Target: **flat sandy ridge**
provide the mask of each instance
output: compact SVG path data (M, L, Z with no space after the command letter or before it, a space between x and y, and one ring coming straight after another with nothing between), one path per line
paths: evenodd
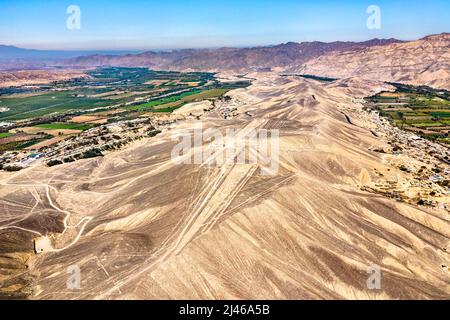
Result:
M50 83L56 81L64 81L72 79L79 78L88 77L84 72L77 70L20 70L18 71L0 71L0 88L14 86L32 85L41 84L45 84Z
M318 82L292 77L279 77L273 74L255 74L256 79L250 88L231 91L230 95L244 102L236 118L225 120L215 114L202 118L204 128L278 129L280 133L280 166L277 175L262 176L259 166L250 164L231 164L219 166L195 165L175 165L169 156L176 142L171 139L172 134L192 127L192 121L180 122L154 139L142 140L123 150L103 157L49 168L42 166L0 176L1 227L14 225L41 234L52 233L53 247L64 250L42 254L31 260L32 299L118 299L343 299L430 298L445 299L450 296L450 273L441 267L449 263L450 225L448 212L409 205L360 190L362 180L370 179L374 168L385 167L380 155L369 150L371 146L384 144L367 129L350 124L337 108L341 103L358 109L362 106L352 103L351 89L330 88ZM373 264L382 268L382 290L367 290L367 270ZM81 271L81 290L66 289L67 267L78 265ZM399 169L392 168L393 175L403 175Z

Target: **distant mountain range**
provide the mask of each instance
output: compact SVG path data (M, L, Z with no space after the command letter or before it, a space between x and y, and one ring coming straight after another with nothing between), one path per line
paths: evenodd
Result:
M332 52L366 48L378 45L385 45L403 42L395 39L375 39L365 42L305 42L299 43L291 42L273 46L246 48L195 49L176 50L163 52L156 52L150 51L135 55L116 56L108 55L98 55L82 56L65 61L65 65L80 67L109 66L140 66L158 69L184 71L188 70L199 71L226 71L245 72L256 70L278 68L289 68L300 65L312 59Z
M193 71L205 71L218 72L227 71L243 73L255 71L274 71L307 74L337 78L357 77L375 80L421 84L450 89L450 33L443 33L438 35L433 35L414 41L402 41L395 39L375 39L363 42L307 42L297 43L293 42L272 46L244 48L196 49L135 53L119 53L95 52L91 54L86 52L45 51L29 50L5 46L0 46L0 68L3 61L9 60L9 67L21 68L16 64L24 61L37 67L44 66L52 66L76 68L86 68L104 66L146 67L158 70Z
M110 50L96 51L72 51L50 50L43 50L25 49L13 46L4 45L0 45L0 70L32 68L38 68L60 63L65 60L81 56L87 56L95 54L109 55L113 56L116 55L123 55L132 53L136 54L141 51L114 51Z

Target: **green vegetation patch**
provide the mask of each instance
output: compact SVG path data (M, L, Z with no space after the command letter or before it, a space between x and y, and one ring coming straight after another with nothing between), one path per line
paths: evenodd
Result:
M450 118L450 110L448 111L446 111L430 112L431 115L436 118Z
M74 92L68 91L63 92L56 92L48 93L36 96L21 98L2 98L2 107L8 107L9 111L0 113L0 120L17 120L26 119L44 116L53 113L61 113L76 109L85 109L106 106L111 103L109 100L81 97L77 96Z
M48 123L46 124L41 124L34 126L36 127L44 129L53 130L78 130L82 131L87 130L93 127L94 126L89 124L75 123Z
M225 94L230 90L226 89L209 89L211 90L206 90L196 94L186 96L177 101L161 105L155 108L151 112L172 112L188 103L195 101L199 101L213 99L217 98Z
M40 138L36 138L25 141L15 141L4 144L0 144L0 152L9 151L20 150L34 145L41 142L49 139L53 137L54 136L48 135L47 136Z
M396 93L388 92L382 92L374 96L366 98L367 104L370 108L380 111L380 115L389 118L394 125L406 130L414 130L416 128L421 128L420 135L431 140L436 140L440 142L448 143L448 138L445 133L438 133L439 128L450 124L450 92L443 90L437 90L429 87L421 86L417 87L399 84L391 84L397 87ZM391 105L397 109L402 108L401 110L392 110Z
M18 120L40 118L55 114L65 114L72 112L115 106L122 106L126 103L133 102L138 98L146 98L151 94L152 90L159 95L169 94L181 90L194 88L186 82L198 83L197 89L210 82L215 82L213 73L199 72L190 72L186 73L163 71L153 71L146 68L127 68L111 67L109 68L99 68L89 72L90 78L82 78L65 81L57 81L51 84L42 85L32 89L16 88L0 91L2 95L0 102L0 107L7 107L8 111L0 113L0 120L7 120L14 121ZM156 86L150 83L152 80L163 81L161 85ZM19 97L13 93L33 93L33 95L26 95ZM161 91L154 91L157 86Z
M441 127L442 125L442 123L438 122L426 122L424 123L412 123L413 126L422 128L433 127Z
M333 82L337 80L339 80L338 79L326 77L322 77L313 75L309 75L305 74L306 75L301 75L301 77L308 79L316 80L322 82Z
M179 101L185 97L196 94L202 92L202 90L196 90L198 89L186 92L185 92L167 97L152 101L140 105L134 106L132 106L128 108L127 109L135 111L137 110L141 111L142 110L149 110L156 106L170 103Z

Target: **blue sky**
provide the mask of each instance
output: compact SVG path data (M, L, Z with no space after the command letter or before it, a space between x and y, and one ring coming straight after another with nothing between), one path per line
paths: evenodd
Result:
M364 1L348 0L305 1L301 0L160 0L70 0L0 0L0 44L6 44L29 48L77 50L82 49L157 49L263 45L274 44L290 41L304 41L365 40L377 37L382 38L416 39L432 33L450 32L450 0L419 1L381 0ZM68 30L65 22L69 16L66 12L68 5L78 5L81 10L81 30ZM366 25L367 16L366 8L373 4L381 8L381 30L369 30Z

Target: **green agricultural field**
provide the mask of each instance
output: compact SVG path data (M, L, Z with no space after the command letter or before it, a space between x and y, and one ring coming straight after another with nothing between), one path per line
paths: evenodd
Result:
M439 122L427 122L425 123L411 123L409 124L416 127L425 128L439 127L443 126L443 124Z
M10 134L12 133L7 132L0 132L0 138L6 138L12 135Z
M124 120L132 120L150 112L161 113L169 113L192 101L215 99L224 95L230 90L249 86L250 82L244 79L234 82L223 83L215 79L214 73L196 72L183 73L168 71L153 71L146 68L112 68L98 68L88 72L90 77L56 82L35 87L31 89L25 87L0 89L0 108L7 108L8 111L0 113L0 121L19 122L18 127L26 127L30 132L39 133L47 131L47 135L33 134L28 141L17 142L13 141L0 145L0 151L23 149L52 137L48 134L65 135L64 130L77 130L81 132L105 122L112 123ZM77 116L88 116L92 117L84 117L86 123L64 122ZM10 133L0 133L0 138L8 137ZM26 119L26 123L19 123ZM67 131L67 135L74 133Z
M151 109L156 106L170 103L179 101L185 97L196 94L201 92L201 90L193 90L188 92L184 92L180 94L174 95L167 97L151 101L140 105L128 107L130 108L127 109L132 110L147 110Z
M416 87L396 84L392 84L397 87L396 93L388 92L383 92L371 97L366 98L367 105L371 108L379 111L381 115L388 117L392 122L395 125L406 130L412 130L420 127L422 135L429 139L447 143L448 137L445 129L439 130L440 126L444 128L450 124L450 93L444 90L437 90L427 87ZM402 110L393 110L386 103L398 104L402 103Z
M70 91L66 92L54 92L36 96L21 98L14 98L2 97L0 107L8 107L10 110L6 112L0 113L0 120L18 120L38 117L53 113L61 113L72 110L93 108L105 106L112 102L105 100L81 97L77 97L75 93Z
M21 150L46 140L52 138L51 134L46 136L41 138L34 138L27 141L14 141L0 145L0 152L8 151Z
M450 110L448 111L444 111L440 112L442 111L436 112L430 112L431 115L436 118L450 118Z
M195 90L166 98L154 101L141 105L132 107L132 110L138 110L142 111L145 110L153 112L172 112L177 109L181 107L187 103L194 101L198 101L212 99L219 97L223 95L230 90L227 89L211 89L207 90Z
M195 95L196 96L189 97L191 98L201 100L209 99L213 99L224 95L230 90L228 89L209 89L211 90L202 91L202 92Z
M49 123L47 124L41 124L34 126L36 127L44 129L55 130L80 130L82 131L87 130L93 127L93 126L89 124L73 123Z
M310 79L322 82L333 82L337 80L338 79L333 78L323 77L313 75L309 75L305 74L300 76L306 79Z
M207 83L215 82L213 73L196 72L182 73L178 72L154 71L143 68L99 68L89 72L90 78L56 82L50 85L43 85L38 88L28 92L24 88L0 89L0 107L6 107L10 110L0 113L0 121L11 121L38 118L53 114L63 114L79 110L80 111L111 106L116 106L135 101L136 98L148 98L155 94L164 95L185 89L199 89ZM14 93L33 93L37 95L19 97L12 95ZM160 85L150 84L152 80L163 81ZM191 82L199 83L196 88L189 84ZM109 97L116 95L115 100ZM165 100L161 103L172 102ZM171 84L166 86L165 82Z
M443 143L450 144L450 138L446 137L448 138L438 138L438 141Z

